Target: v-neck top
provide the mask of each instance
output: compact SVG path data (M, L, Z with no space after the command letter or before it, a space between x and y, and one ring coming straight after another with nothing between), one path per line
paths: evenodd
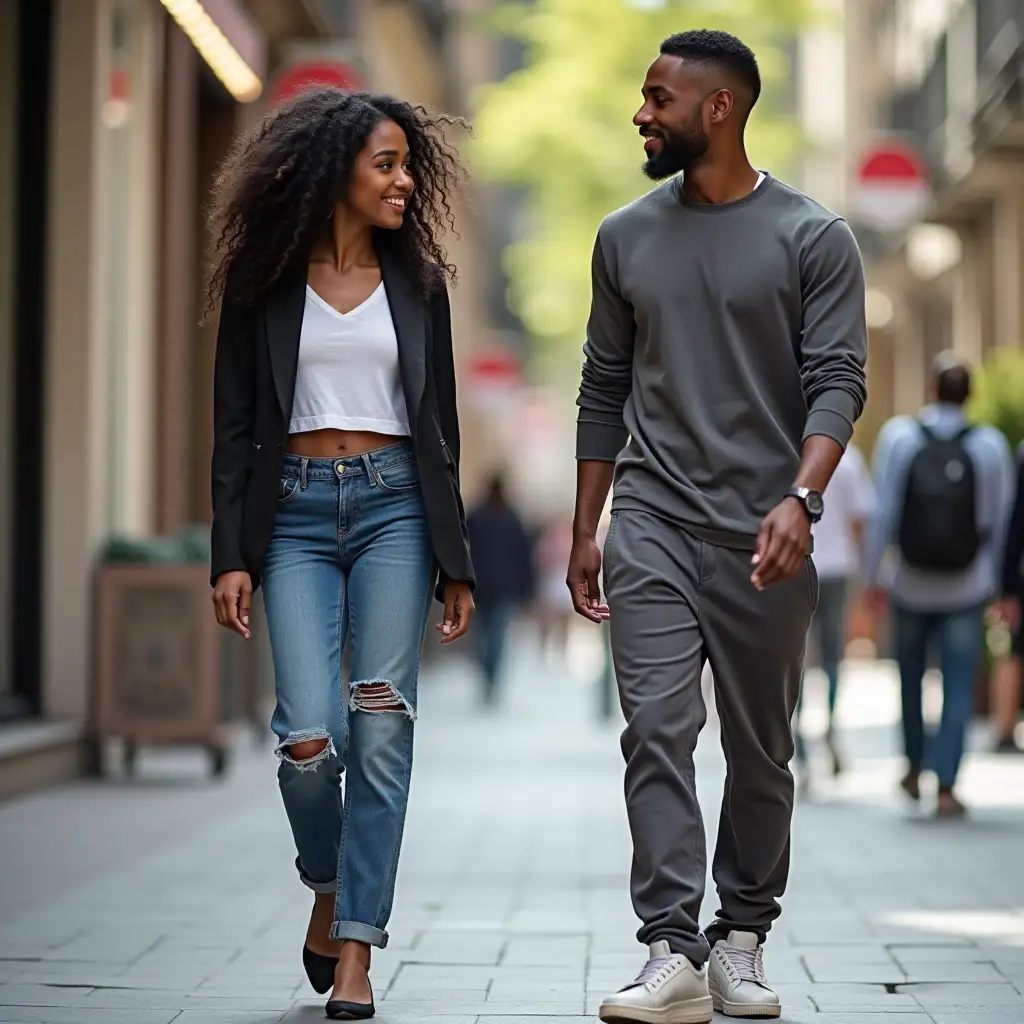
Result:
M397 338L383 281L370 296L348 313L340 313L307 285L292 411L289 433L298 433L326 429L369 431L397 436L410 436L410 431L399 365Z

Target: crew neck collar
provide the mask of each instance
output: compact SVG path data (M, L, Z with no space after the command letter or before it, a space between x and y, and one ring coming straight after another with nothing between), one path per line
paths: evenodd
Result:
M703 214L720 214L733 211L751 204L763 195L772 184L773 179L768 171L757 171L763 177L752 191L741 198L724 203L702 203L693 201L686 196L683 189L683 175L679 173L673 181L673 191L678 202L687 209Z

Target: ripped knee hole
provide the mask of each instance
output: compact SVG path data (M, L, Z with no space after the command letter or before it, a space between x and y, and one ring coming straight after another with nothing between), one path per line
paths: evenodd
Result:
M350 709L367 712L398 712L414 717L414 712L410 704L397 690L391 682L384 680L373 680L362 682L356 682L351 685Z
M331 744L327 738L303 741L287 744L288 753L294 761L306 761L315 759L325 752Z

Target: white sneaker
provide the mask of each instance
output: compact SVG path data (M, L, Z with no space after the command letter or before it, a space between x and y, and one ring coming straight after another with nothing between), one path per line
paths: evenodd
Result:
M656 941L649 946L650 958L642 971L632 983L603 1001L598 1014L602 1021L635 1022L642 1024L707 1024L712 1020L713 1008L705 970L698 970L685 956L672 954L667 941Z
M767 984L763 966L763 949L754 933L733 930L725 940L719 940L712 951L708 972L708 983L715 1010L732 1017L778 1018L782 1013L778 995Z

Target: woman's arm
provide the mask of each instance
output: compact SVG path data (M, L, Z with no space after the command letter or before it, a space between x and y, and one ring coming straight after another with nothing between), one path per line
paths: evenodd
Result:
M214 437L212 463L212 503L213 509L211 582L215 584L217 577L226 572L247 570L242 553L242 512L252 447L255 400L254 375L254 348L251 330L251 310L236 303L227 294L222 305L216 347L214 375Z

